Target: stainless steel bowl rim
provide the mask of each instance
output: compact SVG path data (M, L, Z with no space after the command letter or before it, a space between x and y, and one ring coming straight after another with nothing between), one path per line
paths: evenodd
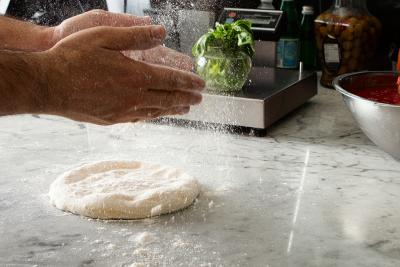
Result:
M351 93L340 86L340 81L350 76L354 76L364 74L393 74L398 75L399 73L398 72L390 71L363 71L359 72L355 72L341 75L337 77L333 80L334 89L344 95L354 99L360 100L371 103L377 106L382 106L400 109L400 105L395 105L384 103L378 102L361 97Z

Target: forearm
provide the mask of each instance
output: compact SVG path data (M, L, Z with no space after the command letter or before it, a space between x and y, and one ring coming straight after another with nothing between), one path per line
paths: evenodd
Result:
M0 50L28 51L43 51L48 49L52 47L55 42L52 37L53 35L53 28L49 27L44 27L40 26L27 22L21 21L4 16L0 16Z
M40 67L39 54L37 53L18 52L4 51L0 51L0 116L30 113L40 113L43 109L42 105L46 96L44 84L40 84L43 79L39 71Z

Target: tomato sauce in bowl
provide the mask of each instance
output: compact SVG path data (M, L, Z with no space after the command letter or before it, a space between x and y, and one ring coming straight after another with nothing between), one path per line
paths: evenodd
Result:
M352 93L363 98L373 101L381 103L389 104L398 105L400 106L400 95L398 92L397 86L393 86L391 87L385 87L369 88L357 90L354 90Z
M353 80L351 84L348 85L347 91L355 95L375 102L400 106L400 96L398 88L398 81L397 77L393 76L388 78L387 76L383 78L383 77L376 76L372 78L370 77L358 77L361 78L357 81Z

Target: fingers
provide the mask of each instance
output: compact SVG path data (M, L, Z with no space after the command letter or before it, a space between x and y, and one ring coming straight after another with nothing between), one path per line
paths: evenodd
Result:
M93 45L93 43L99 46L107 49L119 51L124 50L143 50L152 48L161 44L166 36L166 32L164 26L155 25L150 26L120 27L111 27L105 26L88 29L67 37L68 40L79 38L81 43Z
M189 113L190 111L190 106L186 106L188 107L176 108L178 109L172 109L173 114L169 114L172 115L174 114L179 115L184 115Z
M164 27L159 25L154 25L150 26L141 26L125 28L106 28L105 30L110 34L109 38L104 39L102 42L102 46L106 48L119 51L128 49L141 50L152 48L162 43L166 36L166 31ZM104 34L108 34L105 31Z
M148 113L144 113L145 116L139 118L142 120L154 119L159 117L177 115L183 115L187 114L190 110L190 107L175 107L165 110L143 110L143 111Z
M122 51L123 55L131 59L139 61L143 61L148 63L162 65L182 70L187 71L192 71L194 67L192 58L186 55L169 48L161 46L156 47L151 49L145 50L134 50Z
M176 107L182 107L194 105L198 105L202 100L202 94L194 92L178 91L153 90L150 90L146 93L145 97L143 106L146 107L165 109L168 109Z
M109 124L119 123L134 122L149 120L155 119L159 117L177 115L182 115L186 114L190 111L190 107L189 106L186 106L182 107L173 107L169 109L147 108L135 111L136 112L129 113L114 119L110 120L109 119Z
M193 67L193 62L192 58L186 55L169 48L161 46L156 47L148 50L142 51L142 59L143 61L155 64L159 64L187 71L192 71L194 66Z
M131 114L136 118L141 120L148 119L153 119L164 116L173 115L182 115L186 114L190 111L190 107L171 107L173 108L166 109L148 108L140 110L138 110L135 114ZM124 117L125 121L131 121L132 117L129 118L129 115Z
M166 66L156 65L140 62L136 62L133 66L136 71L138 67L137 63L142 64L139 68L142 72L142 76L146 78L145 82L148 89L154 89L172 91L172 90L195 91L199 92L203 90L205 86L205 82L196 74L185 71L174 69Z
M109 12L102 10L93 10L80 15L78 16L87 17L87 23L83 25L86 28L101 26L123 27L140 26L150 25L152 22L151 18L147 16L143 17L137 16L133 16L128 14L124 14Z
M135 123L140 121L151 120L159 117L171 115L182 115L186 114L190 111L190 107L174 107L166 110L162 109L154 108L148 108L125 114L121 116L113 116L112 118L102 119L94 116L64 115L66 117L73 120L95 124L103 126L107 126L120 123L125 123L130 122Z
M134 16L126 14L120 14L109 12L102 10L91 10L91 11L75 16L63 21L62 23L54 28L53 39L57 42L62 39L74 33L87 29L95 27L103 26L118 27L125 27L140 26L151 25L152 21L150 17L142 17Z

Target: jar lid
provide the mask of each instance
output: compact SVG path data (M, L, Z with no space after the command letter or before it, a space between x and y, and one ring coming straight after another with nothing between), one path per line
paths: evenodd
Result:
M314 13L314 8L311 6L303 6L302 13L302 14L307 15L313 15Z

